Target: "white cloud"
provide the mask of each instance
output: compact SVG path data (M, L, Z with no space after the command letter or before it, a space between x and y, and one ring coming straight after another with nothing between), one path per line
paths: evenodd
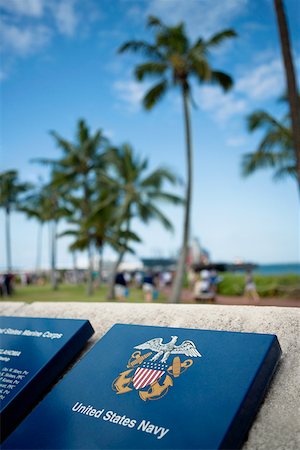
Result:
M49 44L53 36L57 33L64 36L71 37L78 34L78 30L83 35L87 30L87 25L101 17L93 1L89 0L82 1L80 0L0 0L0 7L3 13L3 19L0 28L0 48L2 52L2 57L5 65L9 59L10 65L18 57L23 57L34 53L43 48Z
M252 70L248 70L246 74L237 80L236 85L236 90L248 97L255 100L263 100L274 97L279 96L280 92L282 92L284 88L284 80L282 62L278 59L274 59L266 63L260 64Z
M225 124L231 119L240 115L244 115L248 112L258 107L266 101L278 98L285 89L284 73L281 59L269 54L263 62L258 63L261 59L258 52L254 58L254 62L247 67L244 67L243 72L235 77L235 84L233 90L225 95L219 88L211 86L204 86L198 92L196 100L202 109L210 114L214 120L221 124ZM296 66L299 61L296 58ZM231 146L236 145L231 143Z
M241 147L245 145L246 144L246 140L245 136L230 136L226 141L226 145L230 147Z
M7 78L7 74L6 70L5 70L1 68L0 71L0 81L1 81Z
M78 12L76 12L76 0L60 0L57 4L53 4L53 9L52 9L58 31L62 34L69 36L72 36L75 32L77 26L79 22L79 17Z
M7 50L21 56L24 56L29 54L44 46L49 41L50 37L50 30L46 27L42 25L24 26L17 26L13 24L8 24L4 22L0 26L1 44L1 50Z
M118 97L121 101L127 108L129 111L134 112L140 108L142 99L144 96L148 86L144 83L139 83L131 80L124 81L120 80L113 83L113 88L117 94Z
M7 12L13 14L29 16L34 17L42 17L45 5L45 0L0 0L0 8L3 8Z
M247 104L246 100L242 98L238 98L233 92L226 94L222 92L220 88L211 86L204 86L198 93L196 100L197 104L205 111L209 112L216 121L220 123L225 123L229 119L234 116L238 114L243 114L247 109Z
M127 9L127 16L135 20L140 20L143 15L143 10L142 8L135 4Z
M147 14L156 15L168 23L176 23L183 21L186 23L192 37L198 36L200 32L205 38L219 30L232 25L235 18L246 13L247 9L248 0L228 0L224 1L198 0L153 0L149 2Z

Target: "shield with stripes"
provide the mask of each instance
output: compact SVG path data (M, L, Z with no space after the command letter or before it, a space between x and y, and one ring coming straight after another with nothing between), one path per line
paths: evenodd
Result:
M159 379L165 372L165 370L162 370L162 367L157 368L147 367L140 367L136 369L136 370L133 377L133 384L134 388L138 390L150 385Z

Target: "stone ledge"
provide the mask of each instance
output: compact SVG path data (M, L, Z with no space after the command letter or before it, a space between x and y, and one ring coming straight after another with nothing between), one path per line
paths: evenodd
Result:
M23 302L13 301L2 301L1 299L0 304L0 314L3 315L7 316L10 315L20 315L16 313L23 307L27 304Z
M95 303L61 302L35 302L31 304L26 304L19 302L0 302L2 314L9 315L35 317L52 317L89 319L95 329L96 333L85 351L115 323L132 323L150 325L208 329L230 331L269 333L276 334L282 347L283 355L280 365L266 398L250 431L248 440L244 446L244 450L295 450L300 448L300 423L298 419L300 391L299 387L300 371L299 357L300 343L299 335L300 321L300 310L296 308L241 306L200 305L133 304L129 303Z

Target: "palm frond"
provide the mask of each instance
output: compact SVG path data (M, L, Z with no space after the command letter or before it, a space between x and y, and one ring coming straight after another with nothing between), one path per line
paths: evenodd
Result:
M194 53L198 55L203 55L203 57L206 53L206 51L205 40L201 37L197 39L195 43L192 47L190 51L190 53Z
M28 217L37 219L37 220L41 221L41 217L39 211L33 208L27 206L21 205L18 207L18 211L21 212L25 213Z
M4 207L8 210L13 206L18 207L22 198L22 194L24 194L28 191L33 188L33 184L25 182L20 182L18 176L18 172L14 170L8 170L0 173L0 207Z
M149 218L154 218L160 222L168 231L173 231L174 229L172 224L166 216L153 204L148 203L147 207L149 211Z
M145 95L143 99L143 103L144 107L148 110L152 109L162 98L166 93L167 91L168 86L168 82L165 78L164 80L157 84L149 90L148 91Z
M212 73L211 68L207 60L203 58L200 58L193 54L190 55L192 73L197 77L200 82L206 81L210 81L212 76Z
M275 152L271 150L265 150L261 148L255 152L246 154L243 156L242 163L242 172L243 176L247 176L252 174L258 170L263 169L269 168L274 170L273 178L277 181L289 175L297 177L296 166L296 162L294 157L294 153L288 150L284 149Z
M141 186L144 187L154 187L157 189L159 189L164 181L168 180L171 184L175 185L179 180L179 177L171 171L168 169L163 167L158 169L157 169L150 174L141 182Z
M269 168L273 168L276 163L276 159L274 153L270 152L258 151L256 152L250 153L243 155L242 162L242 175L246 177L252 174L256 171L260 169Z
M277 119L267 112L263 110L257 110L249 115L247 118L247 127L249 131L253 131L259 128L268 127L274 127L279 129L285 133L287 133L288 129L281 124Z
M184 24L180 22L178 25L170 27L166 27L159 31L156 35L156 46L162 49L161 52L167 59L174 59L174 57L185 56L188 52L190 45L188 37L185 31Z
M129 240L136 242L141 242L141 238L135 233L133 231L127 230L121 230L119 233L119 237L120 239L124 239L126 241L131 241Z
M152 27L165 28L165 26L161 20L155 16L151 15L149 15L147 21L147 26L151 28Z
M78 230L66 230L64 231L60 233L59 232L59 237L70 236L78 236Z
M71 184L74 188L75 186L75 175L74 170L75 169L71 168L67 171L63 172L55 172L53 175L51 182L51 186L54 187L67 186L70 188Z
M265 135L260 142L258 146L258 151L264 152L265 151L270 151L272 148L275 152L277 148L282 151L285 150L289 151L290 153L293 152L293 142L291 136L283 133L278 129L273 130L269 130Z
M174 194L172 194L164 192L151 192L153 193L149 193L149 198L153 199L154 200L162 201L166 202L170 204L177 205L181 205L185 203L185 200L181 197Z
M89 240L88 242L87 238L77 238L69 247L69 249L72 251L77 250L82 251L87 249L89 245Z
M206 47L211 47L220 45L222 43L229 38L233 38L238 36L236 32L232 29L227 29L213 35L213 36L206 41Z
M222 88L225 92L232 88L233 84L233 80L231 76L221 71L212 71L211 79L212 83L217 84L222 87Z
M280 170L284 167L294 167L294 170L296 170L296 162L294 157L294 153L289 150L284 149L277 152L270 150L266 150L264 147L260 148L256 152L250 153L243 155L242 163L242 167L243 175L247 176L251 174L255 171L259 169L270 168L278 168L275 170Z
M75 150L73 144L67 140L61 137L56 131L52 130L48 133L55 139L57 146L63 150L65 154L73 153Z
M136 41L132 40L134 41L128 41L123 44L118 50L118 53L124 53L130 51L134 52L135 53L140 53L145 56L153 58L158 60L162 59L162 55L156 46L148 43L145 41Z
M279 181L287 177L291 177L295 178L296 181L297 179L297 172L296 165L288 165L281 167L276 170L273 176L273 178L275 181Z
M167 68L167 64L162 62L149 62L147 63L141 64L135 67L135 77L136 77L138 81L142 81L146 76L154 76L161 75L165 72Z
M85 122L84 119L79 119L77 127L77 139L78 143L83 144L89 139L89 133L90 135L89 128Z
M50 158L34 158L30 159L30 162L35 163L37 163L43 165L53 166L58 163L57 162L57 161Z

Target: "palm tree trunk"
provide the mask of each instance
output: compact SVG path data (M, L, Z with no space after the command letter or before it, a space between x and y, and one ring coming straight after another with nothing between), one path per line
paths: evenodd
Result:
M51 231L51 285L53 290L57 290L58 287L56 273L56 267L57 247L57 239L56 234L57 222L53 220L52 224Z
M102 279L103 263L103 244L99 249L99 264L98 266L99 274L98 278L99 282L99 287L100 287L102 283Z
M183 234L182 245L177 264L175 279L173 283L171 296L169 300L170 303L179 303L180 301L181 294L184 277L187 254L188 250L190 221L191 206L192 192L192 153L191 132L191 128L189 106L189 95L187 86L183 85L182 89L185 130L186 149L187 167L187 178L186 187L185 206L184 217Z
M6 209L5 231L6 235L6 250L7 268L7 272L11 272L12 268L11 251L11 245L10 226L10 210L8 206Z
M41 267L42 247L43 222L40 222L39 224L37 236L37 244L36 263L36 272L38 273L40 271Z
M112 300L116 299L115 298L115 280L118 268L122 261L126 252L126 250L120 250L118 258L113 267L109 284L108 294L107 295L107 299ZM130 225L131 219L130 221L131 213L131 208L129 203L129 205L125 216L127 216L126 225L126 230L128 233L130 229ZM121 231L121 227L120 225L119 232ZM127 246L127 241L126 244Z
M87 287L87 296L92 296L93 294L93 257L91 245L89 242L88 247L88 268Z
M87 245L88 261L87 285L87 296L92 296L93 294L94 289L93 282L93 258L92 241L89 231L88 234L88 241ZM88 217L90 212L90 200L89 189L88 176L87 172L84 176L83 186L84 198L83 218L85 214L87 218Z
M74 251L72 251L73 268L75 283L77 285L79 284L78 273L77 263L76 252Z
M276 13L277 21L280 37L282 55L285 71L288 98L290 106L293 138L295 149L296 163L298 186L300 192L300 104L293 60L286 16L282 0L274 0L274 4Z
M115 280L118 268L118 267L122 261L125 254L125 251L121 251L118 256L118 258L113 267L110 279L107 297L108 300L114 300L115 298Z

